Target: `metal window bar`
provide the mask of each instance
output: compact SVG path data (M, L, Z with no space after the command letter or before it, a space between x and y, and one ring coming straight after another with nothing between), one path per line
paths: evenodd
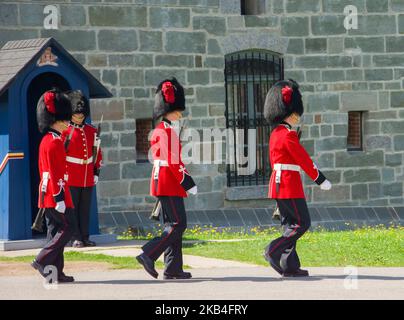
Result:
M283 79L284 69L283 58L277 54L266 51L251 50L226 55L225 60L226 114L226 127L232 129L234 133L233 146L232 153L234 164L227 164L227 186L263 185L268 183L271 172L268 149L269 145L269 136L271 129L269 125L264 119L263 110L266 95L270 87L276 82ZM248 159L248 153L253 152L256 154L256 170L251 174L247 176L239 173L241 166L236 162L241 158L237 156L243 156ZM248 150L248 129L256 129L256 150ZM240 146L236 133L237 129L244 130L244 144Z

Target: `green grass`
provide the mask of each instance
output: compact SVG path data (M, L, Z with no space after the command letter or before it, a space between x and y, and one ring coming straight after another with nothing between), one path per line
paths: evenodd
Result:
M348 265L361 266L365 266L404 267L404 227L398 227L384 228L382 227L364 228L351 231L318 231L306 233L300 240L297 248L302 265L307 266L344 266ZM226 242L209 242L193 244L186 244L184 250L185 254L197 255L207 257L238 261L262 265L268 265L262 255L267 244L281 234L279 233L271 233L267 234L262 233L247 236L246 239L254 239L250 241Z
M109 263L112 269L140 269L143 267L132 257L115 257L102 254L89 254L78 252L65 252L64 256L65 258L65 262L78 261L90 262L94 262ZM0 262L18 262L29 263L35 258L34 256L10 257L4 257L0 256ZM163 263L157 260L156 265L157 268L164 268Z
M303 266L332 266L336 267L350 265L359 266L404 267L404 227L392 227L388 228L381 226L376 227L370 227L347 231L326 231L320 229L316 231L308 232L299 240L297 249ZM268 243L280 235L279 228L264 229L254 228L247 231L231 232L222 229L199 227L187 230L184 236L184 240L201 240L205 242L190 244L184 244L184 254L237 261L267 266L267 264L262 255L265 247ZM78 252L65 252L65 258L66 262L73 261L105 262L110 264L113 269L137 269L142 268L133 257L115 257L102 254L89 254ZM11 261L28 263L33 260L33 256L10 258L0 257L0 261ZM149 234L145 237L134 237L127 234L120 239L150 239L154 234ZM230 239L238 239L233 242L210 242L207 240L228 240ZM162 268L163 264L158 261L155 267ZM156 233L160 233L160 229L156 229Z

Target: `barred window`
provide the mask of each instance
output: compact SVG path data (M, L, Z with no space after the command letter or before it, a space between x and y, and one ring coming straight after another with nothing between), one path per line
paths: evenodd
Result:
M264 14L266 10L265 11L266 4L266 0L241 0L241 14L244 15L257 15Z
M149 133L152 129L152 119L137 119L136 122L136 162L139 163L147 162L148 160L148 156L149 144L148 137Z
M271 170L268 155L268 143L270 131L270 127L264 118L263 109L267 92L272 85L283 78L283 58L278 54L262 50L249 50L226 55L225 61L226 105L226 126L233 134L229 142L228 155L231 160L227 167L227 186L239 186L260 185L268 183ZM255 150L249 150L248 143L249 129L254 129L249 132L255 132Z
M348 112L348 132L347 143L348 151L362 151L363 149L363 112L359 111L351 111L353 112Z

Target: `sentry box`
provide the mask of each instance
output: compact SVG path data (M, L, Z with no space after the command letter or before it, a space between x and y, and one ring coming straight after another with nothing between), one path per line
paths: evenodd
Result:
M15 41L9 41L0 50L0 242L4 243L13 240L25 240L43 236L33 233L31 226L38 210L37 206L39 178L38 167L38 154L39 144L42 137L38 130L36 120L36 108L38 100L43 93L55 86L63 90L73 90L80 89L87 98L107 98L113 95L53 38ZM96 191L93 195L90 223L90 235L99 234L97 211ZM4 246L0 249L7 250Z

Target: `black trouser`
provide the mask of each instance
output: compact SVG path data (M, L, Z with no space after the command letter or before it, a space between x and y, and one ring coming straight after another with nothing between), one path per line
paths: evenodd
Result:
M63 214L52 208L45 208L45 215L48 231L48 241L44 248L40 251L35 260L44 268L47 266L56 266L59 275L63 274L64 262L63 254L65 245L70 241L72 234L72 228L75 223L75 219L73 209L69 208L66 208L66 212Z
M272 241L267 247L265 252L270 261L271 266L278 272L281 274L287 272L292 273L301 267L298 255L296 251L296 244L298 239L309 229L311 222L309 213L305 199L277 199L277 203L281 214L281 222L284 227L284 231L282 236Z
M168 274L176 274L183 272L182 241L182 236L187 226L186 215L183 198L181 197L163 196L165 197L159 197L162 207L165 226L162 235L151 240L142 247L144 253L153 260L156 261L164 251L165 272Z
M74 210L76 218L77 224L73 233L72 240L84 241L89 239L89 228L90 214L92 195L93 187L69 187L75 209Z

